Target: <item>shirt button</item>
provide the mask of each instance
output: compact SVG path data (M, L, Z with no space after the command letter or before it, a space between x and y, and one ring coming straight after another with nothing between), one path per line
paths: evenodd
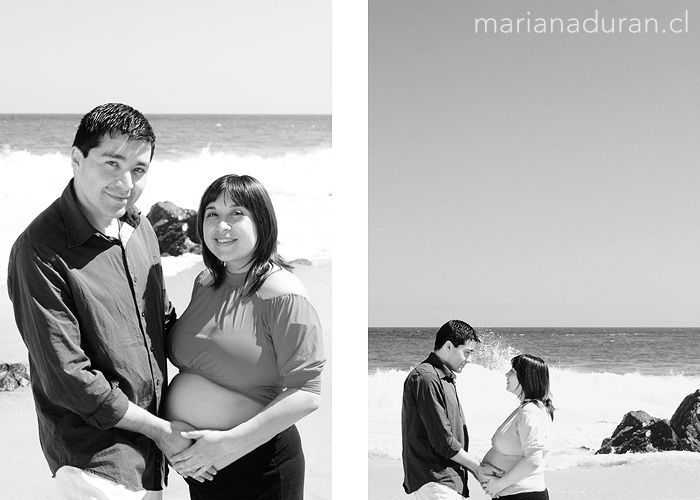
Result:
M160 384L160 380L156 380L156 386L159 386Z
M154 352L154 349L151 345L150 350L152 352Z
M144 310L141 314L142 317L145 318L146 314Z

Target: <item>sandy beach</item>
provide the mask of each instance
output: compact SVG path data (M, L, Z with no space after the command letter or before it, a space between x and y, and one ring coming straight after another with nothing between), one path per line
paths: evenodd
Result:
M660 465L658 461L653 463L630 463L622 465L606 467L580 467L545 472L545 479L551 500L629 500L645 498L660 500L697 500L700 496L700 454L686 453L670 453L670 459ZM400 461L389 459L369 459L369 500L404 500L411 498L405 494L402 487L403 471ZM470 477L470 498L477 500L491 499L479 486L474 479Z
M8 464L0 469L0 497L15 500L51 500L57 498L54 482L39 445L35 410L30 387L25 387L12 392L0 392L0 449L8 460ZM298 266L295 271L305 285L324 327L325 348L328 361L323 376L323 398L321 408L297 424L302 438L306 459L305 499L316 500L331 498L331 371L331 276L332 266L331 261L312 266ZM0 301L0 362L27 362L26 350L15 326L10 303L3 280ZM168 295L180 314L189 302L193 280L204 265L198 264L166 278ZM171 470L169 485L163 493L166 500L189 500L187 485L178 474ZM169 378L177 373L176 368L169 366Z

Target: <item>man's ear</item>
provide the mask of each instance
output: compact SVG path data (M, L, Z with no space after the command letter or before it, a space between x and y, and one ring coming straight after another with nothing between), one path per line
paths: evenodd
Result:
M84 156L78 147L74 146L73 146L71 150L71 165L74 171L79 167L81 163L84 158Z
M449 340L447 340L444 345L448 348L447 349L448 352L452 350L454 347L453 343Z

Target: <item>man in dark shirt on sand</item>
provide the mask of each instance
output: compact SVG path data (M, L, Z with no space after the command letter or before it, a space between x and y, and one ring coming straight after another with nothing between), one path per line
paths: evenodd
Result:
M60 197L32 222L14 243L9 260L8 291L13 304L18 329L29 351L32 387L39 424L39 438L49 466L56 479L61 499L160 499L167 468L161 449L168 457L188 447L190 442L179 434L187 427L157 418L166 379L165 334L176 318L165 291L158 242L148 221L134 206L145 185L156 138L145 116L124 104L106 104L96 108L81 119L70 155L74 175Z
M402 434L404 478L403 486L407 494L414 493L418 500L439 499L459 499L469 496L466 468L482 483L485 474L503 474L489 465L484 465L467 453L469 441L465 420L456 390L456 376L471 359L471 354L480 340L472 327L461 320L450 320L438 330L433 351L428 358L410 372L404 383L402 410Z

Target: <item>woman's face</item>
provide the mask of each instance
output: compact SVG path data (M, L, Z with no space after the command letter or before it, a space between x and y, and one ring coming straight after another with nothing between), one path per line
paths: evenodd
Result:
M249 210L243 207L235 205L223 192L214 202L208 204L205 210L203 228L204 242L209 250L220 260L225 263L228 272L239 273L248 271L252 264L251 259L257 243L257 231Z
M506 388L507 391L512 393L518 397L520 397L522 393L522 388L518 380L517 374L512 367L506 374L507 383Z

